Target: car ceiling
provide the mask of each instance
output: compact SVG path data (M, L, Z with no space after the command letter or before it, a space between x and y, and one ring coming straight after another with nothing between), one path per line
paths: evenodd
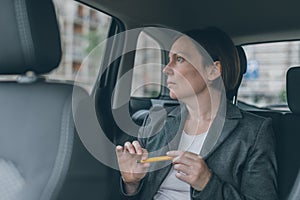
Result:
M300 33L300 14L299 10L300 4L300 0L281 1L283 0L253 0L249 1L237 0L229 0L225 1L219 0L187 0L183 1L175 0L87 0L80 0L84 3L92 6L109 14L118 18L125 23L126 28L131 28L149 26L161 26L182 31L209 26L215 26L224 30L232 37L236 44L254 43L267 41L299 39Z

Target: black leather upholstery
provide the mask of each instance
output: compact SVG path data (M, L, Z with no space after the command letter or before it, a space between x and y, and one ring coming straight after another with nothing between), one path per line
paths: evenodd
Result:
M291 111L295 114L300 114L300 97L299 93L300 79L300 67L293 67L289 69L287 73L287 83L286 81L287 87L286 85L287 91L287 95L288 105Z
M287 91L288 103L289 107L293 114L286 114L285 119L285 120L287 124L287 128L290 128L291 130L290 134L294 134L293 135L289 140L294 155L290 155L291 162L295 161L295 166L287 170L292 170L292 175L296 174L296 170L298 170L298 174L297 178L293 177L291 177L296 179L293 188L290 193L289 198L288 200L296 200L300 199L300 163L299 159L294 159L298 157L297 153L299 152L299 147L300 135L298 134L300 126L299 127L300 121L300 96L297 88L299 88L300 78L300 67L292 67L294 68L290 68L287 74ZM294 140L294 137L298 138Z
M55 12L52 1L46 0L2 0L0 8L0 67L0 74L23 74L29 71L33 71L37 74L47 73L57 67L61 58L61 48L58 25L57 22Z
M290 194L288 200L299 200L300 198L300 169L296 180L296 181Z
M279 184L280 190L282 197L286 198L289 194L296 179L300 166L299 154L300 148L299 141L300 143L300 136L299 132L300 128L300 97L299 93L300 73L300 67L293 67L288 70L286 79L287 85L287 97L288 105L292 113L285 113L282 117L280 123L280 132L278 136L278 143L279 177Z
M277 153L278 155L278 163L279 171L278 175L279 189L279 193L282 199L287 197L291 191L291 190L300 168L300 161L299 157L300 145L299 146L300 138L300 134L298 134L300 129L300 115L296 115L292 113L287 113L282 116L280 123L280 132L277 132L278 136L278 149Z

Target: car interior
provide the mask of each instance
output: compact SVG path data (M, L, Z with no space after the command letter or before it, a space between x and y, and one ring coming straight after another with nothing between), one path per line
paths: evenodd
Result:
M111 0L3 0L0 9L0 45L0 101L2 107L0 117L0 199L34 200L43 199L74 200L119 199L119 171L97 157L89 147L103 143L85 140L84 134L98 130L98 125L107 139L114 145L122 144L126 141L136 139L138 130L142 125L150 110L158 106L167 109L179 103L169 97L165 76L161 72L168 61L168 53L164 42L170 38L170 30L180 32L207 27L217 27L229 34L237 48L241 67L238 85L232 90L225 91L227 99L240 108L263 117L271 118L276 140L276 154L278 166L278 193L280 200L300 200L300 160L298 156L300 136L300 44L300 22L299 1L237 1L188 1L166 0L162 1L136 0L127 1ZM275 50L277 54L265 53L259 57L260 49ZM132 129L124 131L123 125L132 124ZM114 154L109 158L112 163L116 162ZM281 61L281 54L288 54ZM100 151L105 151L106 146L102 146ZM276 73L274 80L269 77ZM278 42L285 46L279 48ZM275 102L275 97L281 100Z

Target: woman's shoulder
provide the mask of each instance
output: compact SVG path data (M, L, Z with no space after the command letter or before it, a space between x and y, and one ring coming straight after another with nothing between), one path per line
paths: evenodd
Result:
M254 131L255 132L259 131L259 129L265 126L269 126L272 124L272 120L271 118L263 117L253 113L241 109L236 106L232 104L227 106L227 114L226 119L235 118L239 121L239 127L243 129L243 130L247 132L250 131L250 132ZM230 116L229 117L230 112L231 114ZM231 113L236 113L234 114Z
M261 122L269 119L269 118L258 115L249 111L244 110L240 109L240 111L242 114L244 119L247 120L256 121Z
M238 120L237 126L235 127L233 136L237 136L240 140L244 140L247 144L251 145L250 146L259 144L264 145L267 143L272 144L274 143L274 134L272 126L272 122L271 118L269 118L263 117L247 111L240 109L236 107L236 108L240 113L240 118L236 120Z
M252 113L248 111L242 110L240 108L240 111L242 115L242 119L240 120L240 124L243 128L243 130L247 130L251 132L261 132L263 129L264 133L266 131L271 131L272 127L272 119L268 117L259 116L259 115Z
M240 118L241 120L257 122L262 122L266 120L268 120L268 118L260 116L251 112L244 110L240 108L236 105L234 105L231 103L227 103L227 113L226 117L229 118Z

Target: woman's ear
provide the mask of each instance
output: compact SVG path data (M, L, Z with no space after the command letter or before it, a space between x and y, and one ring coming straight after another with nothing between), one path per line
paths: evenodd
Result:
M212 81L216 79L221 76L222 68L221 62L220 61L216 61L213 63L215 64L210 67L208 67L208 78L211 82Z

